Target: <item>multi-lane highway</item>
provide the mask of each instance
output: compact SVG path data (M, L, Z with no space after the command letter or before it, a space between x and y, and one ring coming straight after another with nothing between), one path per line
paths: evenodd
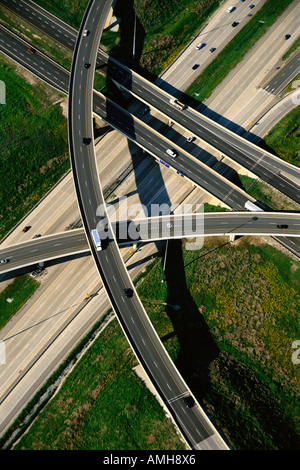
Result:
M280 171L300 179L300 170L277 158L194 110L189 108L182 113L177 111L168 103L171 96L153 84L144 79L112 58L108 58L103 52L99 51L96 64L103 69L103 65L108 63L107 75L121 84L140 99L159 111L167 115L173 120L223 153L258 176L266 182L299 203L300 199L298 186L281 176ZM15 1L1 0L4 5L67 48L73 50L76 37L76 31L41 8L27 0L22 0L22 5ZM244 12L240 12L241 5L233 14L242 15L244 20ZM262 2L255 6L260 8ZM228 15L224 9L224 15Z

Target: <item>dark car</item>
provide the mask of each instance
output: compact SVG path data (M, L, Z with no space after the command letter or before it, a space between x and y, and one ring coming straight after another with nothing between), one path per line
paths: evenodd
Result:
M286 34L284 37L285 40L289 39L291 36L290 34Z
M84 68L88 69L89 67L90 69L91 64L87 63L85 63L84 66Z
M87 137L83 138L83 144L85 145L89 145L92 139L90 138L85 138Z
M189 395L185 397L184 396L183 401L188 408L189 408L193 407L195 402L194 401L193 397L190 395Z
M22 231L25 233L26 232L32 227L28 226L25 226Z
M130 288L126 288L125 287L124 292L126 296L126 297L131 298L133 295L133 290Z
M149 111L149 107L147 106L142 110L141 114L142 116L146 115Z
M194 70L196 70L199 66L199 64L194 64L192 68Z
M211 53L215 51L217 49L214 47L213 46L210 50Z
M254 4L250 4L249 7L249 9L251 9L255 7L255 5Z
M33 236L33 239L40 237L41 237L41 234L37 234Z
M282 229L287 229L288 227L288 225L284 224L280 224L282 225L277 225L277 228Z
M239 23L235 21L232 23L232 27L236 27Z

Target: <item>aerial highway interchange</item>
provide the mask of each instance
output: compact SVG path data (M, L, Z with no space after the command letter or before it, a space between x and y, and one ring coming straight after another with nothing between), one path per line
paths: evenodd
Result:
M24 257L27 246L41 245L41 253L34 262L40 260L51 247L51 243L58 242L63 237L71 247L63 249L63 256L76 253L78 246L78 237L81 237L79 251L92 253L94 261L124 331L144 368L168 404L170 413L192 448L227 448L225 444L203 414L198 406L191 409L187 419L182 413L182 401L173 399L190 393L169 359L150 325L147 326L147 314L135 332L123 319L135 311L139 316L130 322L134 324L140 320L143 308L136 295L130 300L123 296L124 288L129 286L134 290L117 244L113 239L102 252L96 252L90 235L92 227L97 224L96 209L103 200L91 139L87 145L82 145L83 135L90 139L93 134L92 125L92 112L97 113L114 127L139 144L151 154L157 158L175 166L180 159L173 161L165 156L166 142L161 145L161 150L157 151L157 141L166 139L153 130L147 129L153 140L153 147L141 143L139 139L146 126L133 116L120 109L113 103L105 106L105 98L93 93L93 74L98 54L98 47L110 2L90 3L77 40L73 63L73 76L71 71L71 88L69 88L69 73L59 67L58 76L50 78L51 84L67 94L71 92L69 115L70 153L80 213L85 230L80 229L72 241L73 235L50 236L47 247L42 246L47 238L42 237L15 246L16 250L25 250L20 259L20 266L24 267ZM273 236L290 237L298 237L299 218L297 214L276 214L260 212L253 214L216 214L211 217L212 227L207 229L213 234L232 233L239 235L251 233L267 233ZM290 177L294 174L298 175L297 169L287 167L283 163L283 171L292 172L288 179L275 170L277 162L270 155L270 163L263 162L261 174L257 160L261 160L261 153L255 154L257 148L244 142L241 138L235 141L227 140L229 133L223 133L221 126L217 126L220 133L220 140L214 143L214 147L234 159L246 152L253 153L254 160L248 169L254 170L263 179L263 171L268 171L266 178L270 184L282 186L282 192L298 203L299 187ZM203 188L200 177L197 182L196 176L197 166L201 168L200 176L205 170L211 178L205 189L210 194L220 200L231 209L241 212L245 211L245 203L249 198L223 177L192 158L189 180ZM184 128L211 144L209 125L215 125L206 120L204 125L200 114L196 114L199 119L195 125L195 113L192 109L185 113L186 122L180 121L183 114L166 104L169 100L164 97L163 105L159 105L155 98L155 107L151 97L154 87L150 86L149 95L144 92L141 96L131 81L131 91L143 101L177 122ZM150 352L152 341L157 341L156 348L162 348L159 356L165 357L163 363L167 364L166 373L170 375L176 384L174 390L163 390L166 379L162 372L161 382L151 371L152 363L159 363L159 358L153 359L143 355L143 348ZM183 156L182 163L184 176L188 176L189 157L186 151L179 149ZM144 339L139 345L135 338L142 336L139 328L143 328L151 340L146 349ZM46 63L51 76L56 64L39 54L35 56ZM87 71L83 70L83 65L87 59L87 44L93 44L93 48L88 53L88 63L93 65ZM29 68L38 76L40 71L27 61L26 56L24 65ZM223 186L220 190L212 188L216 179L222 182ZM118 71L113 63L114 79L121 80ZM0 250L4 253L15 247L9 244ZM224 187L227 194L236 199L229 201L224 198ZM293 249L294 253L298 253L297 238L293 238L292 243L297 245ZM209 134L199 134L200 125L207 130ZM82 33L86 28L90 33L87 41ZM99 26L93 31L95 18L99 18ZM156 240L165 238L164 232L160 231ZM114 280L117 271L122 274L119 281ZM14 60L22 60L17 52ZM288 237L284 243L289 246L290 241ZM240 165L245 165L245 160L239 160ZM89 187L92 191L88 194L85 189ZM123 126L127 121L128 126L126 131ZM75 95L72 87L78 87ZM4 38L7 34L1 29ZM117 121L122 123L121 127L117 125ZM1 269L7 270L9 264ZM112 269L116 262L117 269ZM228 228L222 224L230 224ZM234 133L229 134L234 139Z

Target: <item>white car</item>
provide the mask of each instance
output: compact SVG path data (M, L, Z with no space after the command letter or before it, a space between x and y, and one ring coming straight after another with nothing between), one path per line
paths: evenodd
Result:
M166 152L167 154L174 158L178 156L178 153L173 149L167 149Z
M6 259L2 259L4 260L0 260L0 264L4 264L8 262L8 260Z
M84 37L88 36L89 32L88 30L84 30L83 35Z
M227 10L228 13L230 13L236 9L236 7L232 6L230 6Z
M200 42L196 47L197 50L200 50L203 46L204 48L204 43L202 43Z

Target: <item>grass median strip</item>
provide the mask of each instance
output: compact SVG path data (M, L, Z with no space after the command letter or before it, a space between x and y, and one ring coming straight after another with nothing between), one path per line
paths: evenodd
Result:
M274 23L284 11L294 0L268 0L246 25L235 36L187 89L185 93L199 101L203 101L208 98L215 89L238 64L243 59L246 54Z
M33 294L38 287L39 287L39 283L28 275L24 275L16 278L13 282L8 285L0 295L0 329L4 327L4 326Z

